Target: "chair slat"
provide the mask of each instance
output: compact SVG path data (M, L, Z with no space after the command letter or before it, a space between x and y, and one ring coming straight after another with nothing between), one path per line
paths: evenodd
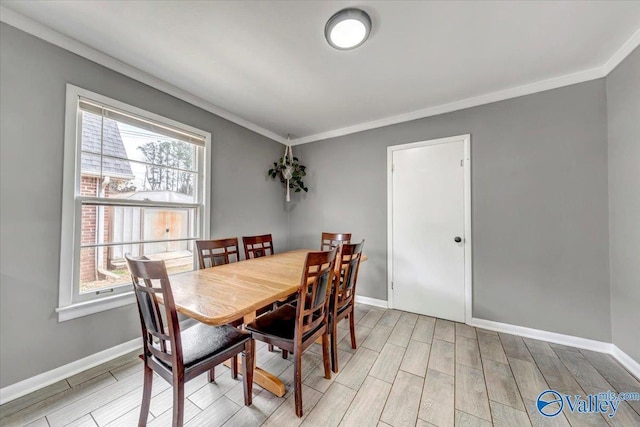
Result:
M336 247L342 243L350 243L351 237L351 233L335 233L323 232L321 236L321 250L325 251L330 249Z
M271 233L265 235L249 236L243 237L243 243L245 255L245 259L252 259L275 254L274 249L273 242Z
M196 244L198 252L199 268L201 269L213 267L239 261L239 247L237 238L225 238L227 239L209 240L200 240L196 241Z

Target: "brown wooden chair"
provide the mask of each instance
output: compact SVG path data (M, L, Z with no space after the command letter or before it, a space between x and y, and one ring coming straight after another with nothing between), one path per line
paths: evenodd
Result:
M331 335L331 359L333 372L338 373L337 330L337 323L343 319L349 317L351 345L353 349L357 349L355 330L354 308L355 304L355 296L358 273L361 259L364 240L356 244L342 244L338 251L338 259L335 264L336 271L330 304L329 323L329 327Z
M198 254L199 266L200 269L211 268L216 266L223 265L239 261L239 246L237 237L215 240L202 240L196 241L196 245ZM243 325L243 317L229 323L233 326L236 327Z
M264 235L248 236L242 238L246 260L257 258L274 254L274 248L271 234ZM256 314L260 315L278 307L279 304L276 302L269 306L257 310ZM268 344L268 351L273 351L274 349L273 344ZM283 350L282 357L286 359L287 357L287 352Z
M144 372L143 399L139 421L139 426L146 426L150 404L154 371L173 386L173 426L182 426L184 415L184 383L204 373L209 371L209 381L213 381L214 370L215 366L230 358L234 358L232 366L237 366L237 354L242 353L242 368L245 405L251 405L254 361L254 341L249 334L228 325L214 327L201 323L181 331L169 280L164 261L152 261L144 258L136 259L126 255L128 265L138 306L142 329ZM164 318L157 299L158 294L162 297L164 305ZM237 367L232 373L232 377L237 378Z
M201 269L213 267L230 263L239 261L239 247L237 238L226 238L228 239L210 240L200 240L196 241L196 244L198 252L199 268Z
M351 237L351 233L333 233L323 232L321 238L321 250L325 251L337 246L341 243L350 243Z
M264 235L242 237L245 255L245 259L251 259L274 254L274 248L271 234Z
M331 377L329 356L328 311L331 286L335 272L335 261L337 248L326 252L312 252L307 254L299 288L297 303L295 307L289 304L285 304L274 310L257 318L246 326L254 338L279 347L293 353L295 358L294 367L295 408L297 417L303 416L302 405L302 352L322 336L322 342L324 369L326 379Z

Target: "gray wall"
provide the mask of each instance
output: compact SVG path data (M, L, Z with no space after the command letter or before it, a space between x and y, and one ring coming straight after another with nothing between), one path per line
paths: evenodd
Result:
M65 83L71 83L213 133L211 234L217 237L273 232L277 250L299 247L318 247L320 231L351 231L356 239L365 238L369 260L362 268L358 294L386 300L386 146L468 133L472 134L472 206L474 266L474 316L481 318L606 341L612 341L638 361L640 350L634 327L640 322L639 299L640 194L638 173L640 98L632 89L640 87L640 54L637 50L607 78L469 109L296 147L295 152L309 168L309 194L294 194L294 201L284 208L282 188L264 178L271 160L280 156L283 146L218 117L4 24L0 24L0 190L0 276L0 388L137 337L138 319L133 305L58 324L57 320L58 285ZM609 279L609 243L612 275Z
M320 231L353 232L355 239L366 238L365 251L371 259L362 266L358 287L360 295L386 300L387 213L386 170L386 146L470 133L472 157L473 317L605 341L611 340L608 247L607 136L605 80L594 81L405 123L295 147L297 154L310 170L309 193L290 210L291 247L317 247Z
M640 363L640 252L640 57L640 48L636 48L606 79L608 116L610 240L612 324L613 343Z
M0 112L1 128L0 185L1 275L0 298L0 387L6 386L127 341L139 336L139 319L134 305L60 323L54 311L58 304L64 111L65 101L65 83L69 83L208 131L213 134L212 167L212 198L211 233L215 238L270 232L274 235L276 248L286 249L288 234L287 214L284 209L282 187L264 179L270 162L281 155L281 145L193 106L20 31L3 23L0 27Z

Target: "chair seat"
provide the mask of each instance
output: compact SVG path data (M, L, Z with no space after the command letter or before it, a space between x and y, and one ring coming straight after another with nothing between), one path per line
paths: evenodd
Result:
M246 325L246 329L250 331L273 336L286 340L293 340L295 331L296 317L296 312L297 308L291 305L285 304L276 309L257 318L252 322ZM312 331L308 331L303 338L312 334L324 325L322 325Z
M250 334L244 332L229 325L217 326L211 326L201 323L196 324L196 325L181 331L181 335L183 354L183 361L185 369L187 369L238 344L243 343L251 338ZM168 368L171 368L170 365L160 360L157 360Z

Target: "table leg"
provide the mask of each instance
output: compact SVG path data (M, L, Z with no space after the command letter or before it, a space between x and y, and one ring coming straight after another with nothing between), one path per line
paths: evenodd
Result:
M285 395L286 391L285 387L282 381L276 376L267 371L264 370L259 367L254 367L254 384L258 384L263 388L269 391L278 397L282 397ZM239 367L238 370L238 374L241 375L242 371L242 363L240 359L238 362ZM230 362L225 360L224 365L229 366Z
M259 385L272 393L278 397L282 397L285 395L286 391L285 387L282 381L276 376L267 371L266 371L255 365L257 357L254 357L254 383ZM244 316L244 325L254 320L256 316L255 312L254 312ZM238 362L238 372L241 376L242 368L242 363L240 359ZM223 363L229 367L230 365L230 360Z

